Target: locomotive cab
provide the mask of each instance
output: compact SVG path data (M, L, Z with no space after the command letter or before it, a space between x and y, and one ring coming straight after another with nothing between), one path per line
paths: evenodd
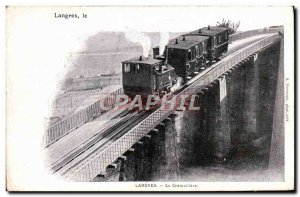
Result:
M170 92L170 89L176 77L175 73L174 68L167 64L162 60L155 59L149 58L144 58L140 57L139 59L134 59L122 62L123 83L124 93L133 99L136 95L140 95L144 98L147 98L148 95L158 95L160 96Z

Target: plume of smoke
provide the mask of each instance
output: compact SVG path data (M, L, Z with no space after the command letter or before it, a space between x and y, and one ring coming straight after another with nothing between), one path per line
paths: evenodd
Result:
M165 49L165 47L168 43L169 41L169 37L170 37L168 32L161 32L160 35L159 51L159 55L162 55Z
M151 42L150 38L143 33L133 30L128 30L130 31L126 31L125 34L126 39L130 40L131 42L138 43L142 46L143 50L143 55L144 57L148 57L149 56L149 52L151 47Z

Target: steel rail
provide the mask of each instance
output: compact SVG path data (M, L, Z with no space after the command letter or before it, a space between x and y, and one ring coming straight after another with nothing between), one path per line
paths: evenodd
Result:
M43 146L46 147L48 146L73 130L84 124L90 120L91 118L96 117L104 111L100 106L100 102L104 99L106 103L114 104L115 100L111 96L115 97L116 93L117 95L123 94L123 89L121 88L110 94L106 96L93 104L82 110L65 118L62 120L50 126L46 131L43 141ZM282 28L267 28L247 31L234 34L229 36L229 43L234 41L244 39L253 36L263 34L272 33L276 33L282 30Z
M73 168L79 165L84 160L88 157L93 157L92 155L96 152L104 148L109 144L107 143L111 143L117 140L121 136L133 127L137 123L141 121L149 115L151 113L148 111L142 111L137 114L127 121L124 122L124 124L120 124L117 129L114 129L110 130L106 137L102 138L104 141L99 144L98 143L102 140L95 141L94 143L92 142L89 144L91 145L88 149L81 153L88 152L86 156L85 154L84 157L79 159L79 161L76 161L76 163L69 166L65 169L61 171L58 171L58 174L63 175L67 174L68 173L73 170Z
M97 174L105 172L107 166L113 162L117 158L123 154L133 145L143 137L156 126L164 119L174 112L174 109L170 109L171 102L180 103L180 95L185 94L190 95L204 87L216 79L225 72L246 58L260 50L272 44L279 39L279 34L274 34L258 41L248 46L241 49L226 57L212 66L207 72L187 87L177 95L169 102L155 111L145 119L125 134L115 141L109 146L105 149L94 153L94 154L85 164L78 166L69 174L67 174L67 178L74 181L89 181L93 179Z
M87 150L95 144L101 140L106 137L113 131L119 128L121 125L127 123L125 122L129 120L137 113L128 113L125 117L120 120L116 122L113 123L116 123L112 125L108 125L107 127L101 129L98 133L93 136L83 144L82 144L79 146L78 146L69 152L68 155L51 164L51 166L50 167L52 172L54 173L60 169L75 158L77 157Z

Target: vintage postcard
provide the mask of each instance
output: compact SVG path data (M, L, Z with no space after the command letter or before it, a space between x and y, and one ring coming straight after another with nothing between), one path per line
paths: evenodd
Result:
M6 169L6 186L8 191L193 191L290 191L295 189L294 155L294 6L238 6L35 6L6 6L6 90L7 94Z

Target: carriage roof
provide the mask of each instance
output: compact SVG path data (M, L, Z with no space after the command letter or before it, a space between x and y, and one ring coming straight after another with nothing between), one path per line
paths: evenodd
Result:
M186 49L188 49L204 41L209 39L209 37L205 36L195 36L185 35L177 38L175 39L170 40L167 46L169 48ZM183 37L185 37L185 40L183 40ZM177 39L177 45L176 43L176 39Z
M150 57L145 58L144 56L141 61L139 58L135 58L121 62L124 63L128 63L133 64L131 63L137 64L139 63L148 65L152 65L162 62L162 60L154 59Z
M213 36L221 33L229 29L230 28L224 27L211 26L208 30L208 27L204 27L188 33L185 35L200 35Z

